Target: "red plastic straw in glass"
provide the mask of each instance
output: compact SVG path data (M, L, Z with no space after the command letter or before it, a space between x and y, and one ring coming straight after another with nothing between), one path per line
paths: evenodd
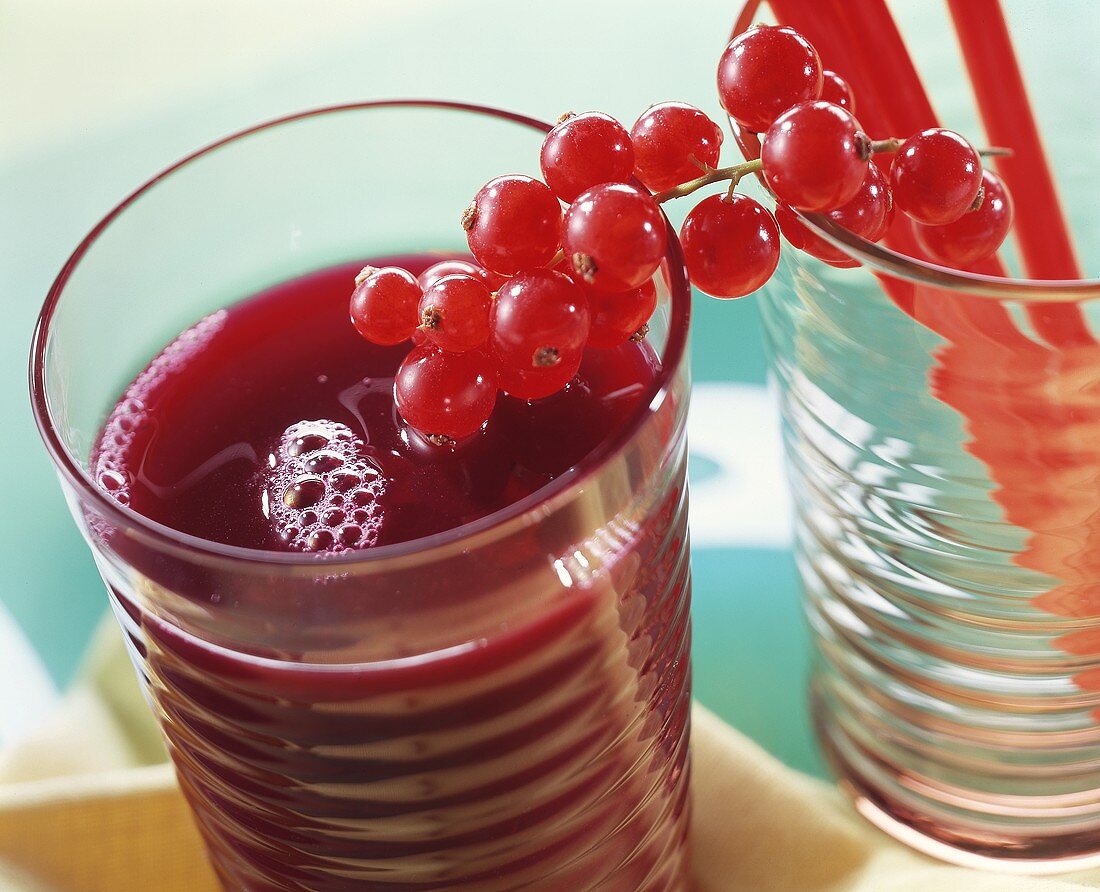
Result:
M1014 231L1026 275L1038 279L1072 279L1082 275L1051 171L999 0L947 0L986 132L991 144L1012 148L1012 156L997 160L996 166L1012 194L1015 205ZM1069 304L1056 304L1039 308L1033 315L1037 330L1052 344L1070 346L1094 341L1077 306Z

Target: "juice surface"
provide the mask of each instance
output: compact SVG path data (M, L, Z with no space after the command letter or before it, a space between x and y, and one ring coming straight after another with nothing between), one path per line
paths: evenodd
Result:
M530 494L579 462L627 419L659 370L658 359L648 344L627 344L611 350L589 349L578 377L565 391L532 404L502 395L485 431L453 449L429 445L405 427L393 407L392 378L409 346L379 347L362 340L348 320L348 300L359 263L322 270L278 286L203 319L172 342L132 384L109 419L93 454L93 469L102 486L141 514L187 534L231 545L270 550L339 550L400 542L440 532L487 515ZM330 529L334 542L322 535L311 547L280 513L280 502L297 479L316 476L309 462L287 469L287 444L303 431L340 434L338 448L314 450L306 459L354 464L359 476L345 492L358 495L358 503L331 491L316 503L314 529ZM416 273L438 258L406 257L372 262L401 265ZM327 525L322 518L335 497L341 511Z

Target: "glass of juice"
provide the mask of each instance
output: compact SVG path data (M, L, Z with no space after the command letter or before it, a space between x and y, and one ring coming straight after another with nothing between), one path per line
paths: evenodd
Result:
M457 445L433 446L405 427L393 407L392 376L409 345L382 349L360 339L348 320L348 300L359 268L395 262L418 274L464 247L459 215L479 186L495 175L535 168L546 125L517 115L460 104L409 101L357 104L297 114L229 137L171 166L119 204L76 249L47 298L33 347L32 390L36 416L77 522L87 538L216 871L227 890L678 890L687 888L690 595L685 480L689 291L675 237L657 280L659 305L646 340L587 352L578 377L560 394L534 403L501 396L484 431Z
M855 87L856 115L874 137L906 136L935 123L934 104L944 124L976 138L983 124L992 142L1016 154L983 162L1005 177L1017 212L1006 251L957 271L930 261L901 212L882 245L871 244L813 214L807 224L838 251L839 270L786 246L778 275L761 305L780 397L788 473L796 509L796 551L816 653L811 695L818 735L830 763L859 811L885 831L922 851L959 864L1023 873L1056 872L1100 863L1100 449L1100 280L1079 278L1100 271L1100 230L1095 224L1096 165L1079 164L1080 147L1099 144L1100 120L1064 89L1064 59L1097 69L1086 36L1043 23L1041 4L1003 3L1038 121L1065 208L1029 148L1027 101L1009 73L1014 66L998 3L892 6L905 43L893 45L884 3L851 4L838 20L808 2L773 3ZM909 64L909 56L926 78L927 92Z

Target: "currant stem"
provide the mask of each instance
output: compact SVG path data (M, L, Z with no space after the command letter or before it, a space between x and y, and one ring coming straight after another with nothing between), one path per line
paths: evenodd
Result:
M708 170L700 177L654 195L655 202L662 203L677 198L687 196L706 186L717 182L730 181L730 193L734 190L741 179L748 174L758 172L763 168L760 158L727 167ZM890 138L870 142L870 154L895 153L904 141L898 138ZM1011 149L1000 147L992 147L979 150L980 157L1007 157L1013 154Z
M871 141L870 146L871 154L888 153L896 152L904 140L897 138L888 138L883 140Z
M699 177L655 195L654 199L659 203L689 195L701 188L716 182L731 181L738 181L747 174L757 172L762 169L762 162L758 159L727 167L713 169Z

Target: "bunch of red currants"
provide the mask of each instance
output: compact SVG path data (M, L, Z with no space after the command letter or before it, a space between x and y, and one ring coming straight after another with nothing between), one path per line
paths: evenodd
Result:
M983 169L979 152L958 133L940 128L926 129L902 141L894 138L873 141L864 133L854 115L855 99L847 82L835 72L823 68L815 48L793 28L758 26L738 36L727 47L718 66L719 97L730 118L745 129L762 135L758 169L777 202L776 213L779 228L790 244L838 268L856 266L857 262L810 231L795 211L822 213L838 225L870 241L879 241L891 228L895 207L911 218L917 242L933 258L954 266L969 266L993 254L1004 241L1012 224L1012 203L1004 183L993 172ZM869 159L878 153L894 155L886 173Z
M357 278L351 301L351 319L362 337L381 345L415 342L395 377L395 403L405 422L437 444L451 444L476 432L488 420L500 391L523 400L539 399L560 391L576 376L586 347L609 348L644 338L658 299L653 278L666 256L668 229L659 204L716 183L729 183L722 192L703 199L686 217L679 236L692 284L716 298L736 298L758 290L778 265L780 230L791 245L839 268L858 264L806 227L798 212L819 213L862 238L877 242L889 232L896 207L912 219L917 240L930 256L955 266L969 266L998 250L1012 223L1012 203L1002 181L982 166L980 153L958 133L928 129L906 139L871 140L854 117L855 100L844 78L824 68L812 44L790 27L758 26L734 38L718 66L718 97L735 124L761 136L761 157L719 169L722 129L703 112L683 102L663 102L646 110L630 130L600 111L565 115L544 139L540 157L543 180L520 175L499 176L483 186L460 218L474 261L444 260L415 277L405 269L367 267ZM775 215L736 189L741 177L758 173L777 202ZM877 154L894 154L887 173L870 159Z

